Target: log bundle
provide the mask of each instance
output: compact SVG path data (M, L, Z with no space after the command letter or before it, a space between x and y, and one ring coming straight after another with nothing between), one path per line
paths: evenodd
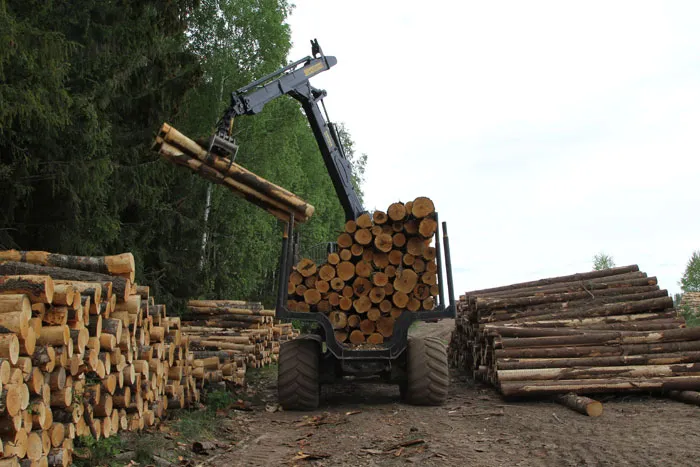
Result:
M433 242L438 226L433 202L429 198L420 197L411 202L391 204L386 212L374 211L372 215L364 214L346 223L343 232L337 237L337 250L328 254L325 263L318 265L311 259L302 259L293 269L288 284L288 309L299 312L321 312L328 316L335 330L335 337L340 342L354 345L365 344L379 345L393 335L395 321L401 314L435 309L438 293L436 251Z
M298 336L298 331L293 329L291 323L285 324L274 321L275 311L263 309L261 303L236 300L189 300L187 314L182 316L183 332L187 333L194 358L208 358L208 365L202 372L203 376L213 372L212 381L229 381L242 386L245 382L246 368L260 368L277 361L281 343ZM235 365L236 370L232 372L226 371L225 367L231 364ZM223 369L222 376L215 373Z
M133 256L128 254L111 257L81 257L9 250L0 252L0 396L0 432L2 465L70 465L75 436L109 437L122 430L139 430L156 423L168 409L183 407L199 398L200 385L196 377L198 365L203 365L188 350L187 340L182 333L179 318L167 317L165 305L157 305L146 287L135 285Z
M609 393L633 391L659 391L700 389L700 328L686 328L684 320L673 307L673 302L667 291L659 288L656 278L647 276L634 265L468 292L460 298L449 354L451 365L495 386L506 396Z
M209 152L204 148L164 122L153 147L165 160L189 169L207 180L224 186L236 195L241 197L260 207L281 220L288 222L293 212L295 222L305 222L314 214L314 207L294 194L245 169L231 160Z
M679 305L679 309L682 311L688 312L692 315L696 316L700 316L700 292L684 292Z

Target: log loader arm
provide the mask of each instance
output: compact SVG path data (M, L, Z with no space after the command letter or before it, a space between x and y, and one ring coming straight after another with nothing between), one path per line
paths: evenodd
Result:
M232 93L230 105L219 122L216 134L209 139L209 151L227 155L234 160L238 147L232 136L232 128L235 117L241 115L254 115L260 112L267 103L280 96L289 95L301 103L321 152L335 189L348 219L355 219L365 211L353 186L351 165L345 155L343 147L335 127L321 111L319 104L323 105L323 98L327 95L326 91L311 87L310 78L334 66L337 62L336 57L324 55L317 40L312 40L312 56L308 56L259 79Z

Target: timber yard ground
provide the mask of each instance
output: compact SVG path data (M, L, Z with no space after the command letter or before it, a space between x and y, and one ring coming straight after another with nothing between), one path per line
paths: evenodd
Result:
M246 410L227 408L201 417L195 412L168 423L154 433L132 439L148 446L158 465L225 466L265 466L288 465L311 466L391 466L408 465L431 466L639 466L700 466L700 408L669 400L641 395L602 397L605 412L599 418L590 418L548 401L506 401L492 388L472 381L453 372L449 398L443 407L416 407L399 403L398 388L384 385L352 385L324 387L320 410L305 413L276 411L276 375L273 368L252 373L247 398L251 404ZM453 324L451 319L436 323L422 323L411 331L420 335L436 335L448 341ZM205 455L192 453L192 441L210 441L214 444ZM128 439L123 449L130 449Z

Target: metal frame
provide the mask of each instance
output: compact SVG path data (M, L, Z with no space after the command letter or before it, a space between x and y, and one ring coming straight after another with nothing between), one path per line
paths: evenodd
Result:
M436 232L436 243L438 272L439 300L436 310L403 313L395 322L393 335L381 348L365 349L349 348L340 343L335 339L333 326L327 316L319 312L298 312L290 311L286 305L287 301L286 297L287 285L293 264L291 242L294 232L294 217L292 213L283 234L283 239L276 311L276 317L280 319L309 321L318 323L323 330L326 337L325 342L328 350L338 359L368 359L391 360L398 358L407 346L408 329L413 322L419 320L429 320L455 317L455 306L449 242L446 222L442 222L443 244L441 245L440 228ZM444 296L442 258L444 248L449 303L447 303Z

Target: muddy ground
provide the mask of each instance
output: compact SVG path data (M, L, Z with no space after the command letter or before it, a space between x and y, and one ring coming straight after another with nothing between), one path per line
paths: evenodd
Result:
M351 466L397 465L478 466L681 465L700 466L700 408L672 401L644 396L604 397L604 414L597 418L590 418L548 401L504 401L492 388L477 384L453 372L449 399L443 407L417 407L400 404L398 388L379 385L349 385L324 388L320 409L310 413L271 411L276 409L276 384L274 371L268 371L253 377L249 395L254 393L252 411L230 409L218 411L213 434L206 435L218 444L205 455L192 454L190 439L183 441L166 426L163 430L173 441L162 456L190 465L276 466L281 465ZM413 330L417 335L436 335L448 339L452 323L444 321L436 324L424 324Z

